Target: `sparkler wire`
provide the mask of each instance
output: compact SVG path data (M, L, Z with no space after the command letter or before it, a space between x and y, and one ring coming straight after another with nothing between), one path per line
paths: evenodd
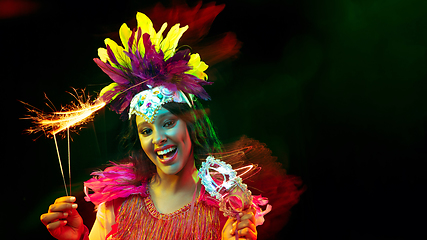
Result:
M85 101L84 90L82 90L81 96L75 88L74 90L75 94L70 93L77 101L77 103L72 102L72 104L62 107L61 111L58 112L51 101L47 97L45 93L45 96L51 105L47 104L55 112L49 113L45 113L27 103L20 101L27 106L27 110L31 113L23 119L32 119L36 127L32 127L27 130L28 133L34 133L42 131L47 135L53 135L54 140L63 181L66 194L70 196L72 192L71 165L71 157L70 144L71 140L70 131L71 131L78 126L88 122L93 119L91 117L93 113L103 108L107 103L98 100L91 102L89 97ZM67 129L68 165L69 191L68 191L61 159L58 144L55 135Z
M69 180L69 184L70 192L69 190L70 195L72 194L71 191L71 174L70 159L70 133L69 128L67 128L67 132L68 144L68 168Z
M62 176L65 190L67 196L69 196L68 191L66 185L65 177L64 174L62 164L61 162L59 150L56 138L56 137L55 133L53 136L57 152L58 158L59 163Z

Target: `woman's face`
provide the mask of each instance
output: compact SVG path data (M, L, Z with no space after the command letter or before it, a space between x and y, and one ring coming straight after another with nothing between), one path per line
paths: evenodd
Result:
M136 121L138 133L142 148L146 154L156 166L159 174L160 171L165 174L172 175L179 173L187 164L194 164L194 159L192 153L192 145L186 124L182 119L174 115L164 108L161 108L158 112L154 122L150 123L146 122L143 117L136 116Z

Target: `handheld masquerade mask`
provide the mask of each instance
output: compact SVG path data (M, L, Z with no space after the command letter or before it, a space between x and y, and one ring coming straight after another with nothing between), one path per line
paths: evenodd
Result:
M234 217L239 213L251 207L252 199L251 191L247 189L247 185L243 183L241 178L237 175L236 171L232 169L231 165L227 164L224 162L214 158L213 156L209 156L199 169L199 177L201 178L201 182L204 186L206 190L211 196L216 198L220 203L219 205L221 212L222 210L225 216Z

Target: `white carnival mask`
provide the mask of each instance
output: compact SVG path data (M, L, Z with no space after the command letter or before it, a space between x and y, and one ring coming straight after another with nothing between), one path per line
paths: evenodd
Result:
M212 156L208 156L205 162L203 162L198 174L201 179L201 182L204 186L206 190L211 196L216 198L219 202L219 208L224 214L224 216L235 217L238 213L250 208L252 201L252 195L251 191L247 189L247 185L243 183L241 178L237 176L237 172L228 164L220 160L216 159Z

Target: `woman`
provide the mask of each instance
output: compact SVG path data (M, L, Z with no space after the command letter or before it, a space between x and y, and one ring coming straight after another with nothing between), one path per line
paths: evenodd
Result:
M217 207L208 206L211 200L205 193L201 193L202 187L198 179L194 151L203 152L204 146L194 146L192 136L198 138L194 125L207 125L211 128L210 124L203 119L198 119L198 123L184 120L197 115L185 103L167 103L157 111L157 115L152 123L147 122L144 118L137 115L131 118L130 129L127 139L132 139L132 133L137 133L140 144L139 148L144 151L141 159L132 158L133 166L144 165L156 168L156 172L146 183L147 195L144 199L148 197L159 214L176 215L176 219L181 217L181 225L185 228L190 213L190 205L196 192L197 198L195 205L199 209L198 213L210 211L210 217L216 216L216 219L211 219L205 214L196 216L191 224L197 226L204 220L204 224L208 225L203 232L198 232L191 229L188 233L184 232L179 236L165 228L168 224L157 222L162 228L160 233L150 226L142 230L147 232L146 239L197 239L196 234L209 234L209 237L202 235L202 239L235 239L236 219L230 218L225 222ZM82 239L87 232L77 211L74 197L60 197L50 207L48 213L42 215L41 219L51 234L58 239ZM106 239L114 234L110 232L116 222L115 205L123 205L124 200L132 201L129 197L125 200L117 199L100 204L96 221L90 235L90 239ZM242 214L241 218L237 225L238 238L251 239L257 239L257 234L255 223L254 210L251 209ZM140 180L152 174L146 172L140 175ZM185 214L175 214L186 207ZM222 231L215 229L221 226ZM218 141L211 137L210 141ZM148 224L149 220L142 222ZM151 162L147 162L146 156ZM171 221L176 224L176 220Z
M76 197L62 197L57 199L40 218L54 238L60 239L231 239L257 239L256 223L262 224L262 216L267 212L262 212L259 206L265 205L267 200L256 197L249 207L234 217L225 218L220 211L219 200L211 197L200 182L198 172L201 163L208 155L221 152L221 146L207 116L196 97L206 100L210 98L202 86L210 83L206 81L207 75L203 72L208 68L198 54L191 54L188 49L177 51L178 40L189 27L173 26L164 39L162 34L166 27L166 22L157 33L150 19L142 13L137 13L138 26L137 30L130 30L124 23L119 32L123 47L109 39L104 40L108 48L99 50L99 59L94 59L98 66L113 79L114 83L102 89L98 100L111 104L110 108L130 120L130 131L125 139L131 148L129 163L117 165L93 174L98 177L85 182L85 187L94 190L85 198L98 206L97 218L90 234L77 211Z

